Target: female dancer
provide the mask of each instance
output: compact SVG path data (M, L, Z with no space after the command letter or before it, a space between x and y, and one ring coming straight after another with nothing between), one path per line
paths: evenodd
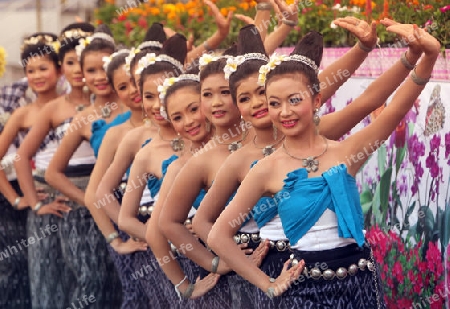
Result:
M194 221L194 229L202 239L206 242L211 227L252 166L259 160L270 154L280 146L283 137L272 124L267 112L267 103L265 99L264 86L258 85L257 80L260 65L268 63L261 60L247 60L238 66L236 71L230 75L230 85L233 97L245 119L251 122L256 134L252 144L247 145L229 157L222 167L214 184L203 201ZM386 80L378 80L368 88L365 94L356 100L341 111L324 116L320 123L319 130L325 135L335 139L346 133L368 114L378 107L380 102L384 102L406 76L408 71L404 70L403 74L398 74L394 77L390 77L391 83L380 91ZM258 207L253 208L250 217L241 217L240 221L234 223L240 225L251 218L255 219L262 234L239 233L234 236L237 244L244 243L255 246L254 240L267 239L273 242L271 250L262 263L261 269L266 272L273 272L277 264L280 272L282 267L281 256L274 245L284 243L286 238L275 233L272 228L278 219L272 220L276 214L275 201L265 197L258 202ZM337 84L333 83L323 90L322 102L328 98L353 72L362 62L368 53L361 49L359 42L351 51L319 75L319 81L331 69L339 73L339 67L352 69ZM362 46L373 46L377 39L372 27L360 20L357 28L349 24L356 19L349 17L335 22L362 37ZM240 31L239 42L241 56L251 53L264 53L261 41L253 35L252 27L245 27ZM265 298L260 292L256 299ZM275 307L283 306L280 304L271 303Z
M364 245L362 213L354 176L370 155L389 135L402 119L427 82L439 53L440 44L423 30L411 25L392 25L387 30L415 40L408 42L412 48L408 51L410 59L396 64L396 69L413 66L409 61L420 58L419 50L424 51L424 56L411 75L398 90L391 103L371 125L341 142L330 141L318 133L318 119L313 111L320 106L321 95L318 86L317 69L322 53L322 36L313 32L306 36L298 45L290 57L271 59L271 65L261 69L260 80L265 82L267 96L269 103L269 114L275 126L286 136L281 148L268 157L260 161L247 175L230 205L223 211L208 237L208 244L240 274L265 292L269 298L281 295L295 282L295 286L284 295L286 308L300 307L367 308L384 308L379 282L370 248ZM246 260L236 247L232 238L238 227L233 228L229 223L241 214L247 215L262 196L273 194L277 197L290 196L278 200L277 209L293 254L292 259L286 262L280 275L274 280ZM299 277L304 266L305 277ZM288 270L291 261L294 266ZM358 160L348 160L356 156ZM318 264L326 267L319 269Z
M63 278L59 274L68 270L62 258L61 248L57 231L61 221L57 216L50 215L52 206L57 206L59 202L53 202L54 198L50 197L45 200L45 204L52 204L44 209L39 209L43 202L38 197L33 205L29 200L19 198L14 192L14 206L22 210L32 204L34 212L29 212L27 220L27 233L26 240L35 244L28 246L22 242L22 246L28 247L28 266L31 294L31 307L36 308L58 308L68 305L71 286L71 274ZM25 40L22 48L21 59L26 65L24 69L31 87L37 95L36 101L27 106L18 109L9 120L1 136L4 140L0 145L8 147L18 134L23 136L32 126L36 125L35 118L38 113L44 106L57 97L56 87L60 73L57 52L59 45L56 35L49 33L36 33ZM51 142L52 135L47 135L39 150L36 160L36 167L41 168L48 164L48 157L53 151L52 147L47 147ZM2 185L2 189L9 193L5 196L11 196L11 187L8 182L6 186ZM62 211L66 211L68 207L60 204ZM43 235L42 239L35 240L36 235ZM50 290L54 290L52 294L46 293ZM35 205L39 206L36 210Z
M153 199L157 195L166 169L169 164L178 158L177 154L183 150L184 141L178 137L171 124L161 114L160 110L161 106L157 89L166 76L178 76L184 68L182 64L186 56L187 51L186 40L182 35L176 34L167 40L160 54L149 53L139 61L136 73L140 75L140 87L144 103L151 105L151 116L158 127L158 134L143 148L137 154L131 168L126 191L122 203L118 220L119 228L133 237L140 239L145 239L145 221L148 217L138 218L139 203L149 174L148 186ZM176 298L176 294L168 281L164 276L153 254L148 250L146 256L140 255L136 257L135 264L136 275L143 285L148 297L152 302L152 306L158 308L167 308L173 303L172 299Z

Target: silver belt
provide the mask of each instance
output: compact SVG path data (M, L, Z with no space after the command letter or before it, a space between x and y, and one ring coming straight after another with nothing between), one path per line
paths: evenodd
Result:
M251 239L254 243L257 243L261 241L261 239L259 235L259 233L250 233L252 234L246 233L241 233L234 235L234 241L237 243L235 244L240 244L249 243Z
M46 170L44 169L35 169L33 172L33 176L38 177L45 179L45 174Z
M143 215L146 216L144 215L148 215L150 216L154 210L154 206L152 205L148 206L140 206L139 209L139 214Z
M275 249L281 252L288 251L286 250L291 250L290 244L288 240L281 240L277 241L271 241L269 242L270 246L270 248Z
M349 275L354 276L357 274L358 270L363 271L367 269L372 272L376 271L375 270L375 265L370 260L364 259L360 259L357 264L352 264L347 268L343 267L339 267L336 271L329 269L323 271L317 267L312 267L314 268L309 269L305 266L302 274L308 278L311 278L318 281L321 277L325 280L333 280L335 277L341 280L345 279ZM294 258L292 261L292 265L298 264L298 260Z

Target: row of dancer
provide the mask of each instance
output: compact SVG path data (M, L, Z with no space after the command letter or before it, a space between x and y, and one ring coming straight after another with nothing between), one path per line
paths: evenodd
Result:
M160 23L151 26L143 43L132 51L117 48L109 30L104 25L94 30L87 24L71 25L63 31L60 40L75 37L71 46L64 44L58 54L54 52L27 62L25 70L30 85L38 96L35 102L15 112L1 133L3 154L18 135L28 133L13 158L20 186L2 176L2 193L8 201L10 220L22 234L8 232L2 241L9 246L40 233L46 236L28 247L28 262L24 257L16 274L29 270L29 283L21 279L22 287L12 292L25 291L30 283L32 305L26 304L25 292L7 304L12 308L60 308L83 302L93 308L199 308L203 306L223 308L384 308L381 283L370 249L364 238L361 208L354 176L367 158L396 127L427 82L439 52L439 43L422 29L388 20L382 22L389 30L410 40L409 49L396 64L371 84L364 93L341 111L320 117L319 109L360 65L377 42L375 26L351 17L334 22L359 37L359 43L335 63L319 72L323 48L322 36L314 31L301 39L290 56L270 55L289 32L297 17L288 14L274 33L266 35L264 27L246 26L240 30L238 43L220 55L206 53L194 61L205 49L216 46L226 35L229 22L213 7L219 29L205 44L188 52L187 40L180 34L166 33ZM396 90L392 102L370 126L340 142L336 141L384 102ZM56 35L37 34L25 42L23 59L56 42ZM59 60L72 89L68 95L57 97L56 84L59 74ZM256 25L270 15L269 4L261 2L255 21ZM357 163L346 159L359 152L365 156ZM293 11L285 2L276 1L281 11ZM55 232L43 234L47 226L55 226ZM87 96L83 91L84 84L95 96ZM340 76L338 82L328 85L324 82ZM29 163L34 156L34 171ZM19 213L27 219L13 217ZM349 74L337 75L345 69Z

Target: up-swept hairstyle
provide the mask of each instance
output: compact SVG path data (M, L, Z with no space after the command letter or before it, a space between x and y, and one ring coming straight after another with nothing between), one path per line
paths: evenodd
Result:
M92 24L81 22L83 23L76 23L70 24L63 29L59 37L59 41L61 45L60 49L58 54L60 62L62 63L67 52L74 50L77 45L78 45L81 38L85 38L93 34L95 28Z
M198 93L199 95L200 93L200 82L192 79L184 79L177 82L171 86L166 90L166 92L163 104L166 105L166 110L167 108L167 99L173 94L177 91L181 89L188 88L192 89ZM199 69L200 68L196 67L183 73L183 74L187 74L198 75L199 73Z
M82 52L80 62L82 69L84 65L85 55L91 52L105 51L106 52L113 53L115 49L115 44L113 38L112 33L108 26L101 24L96 28L94 32L94 36L97 34L109 37L112 39L110 40L106 39L102 37L95 37L86 47Z
M23 68L26 70L26 67L30 60L36 57L46 57L54 63L56 68L60 68L57 50L59 48L59 44L57 36L55 34L47 32L39 32L31 35L25 38L21 47L21 53L20 55Z
M255 53L261 54L267 57L267 55L265 51L264 44L261 38L257 29L254 25L248 25L240 29L238 40L237 48L237 52L238 56L245 56L246 54ZM259 74L259 70L261 66L267 64L267 62L263 60L257 59L250 59L245 61L237 67L237 70L232 74L230 76L229 82L231 95L234 103L237 104L237 88L242 80L252 75Z
M225 56L233 56L233 57L237 55L237 45L233 44L231 47L224 51L222 55L224 57L216 61L212 61L205 66L200 72L200 82L202 83L205 79L211 75L220 74L224 74L224 68L226 64L227 60Z
M278 75L286 74L299 73L303 74L307 79L313 96L317 95L320 91L320 83L316 71L310 66L298 61L291 60L289 61L283 61L267 74L266 81L266 87L272 78ZM323 55L323 36L319 33L315 31L311 31L302 38L297 44L294 50L290 55L300 55L311 59L319 68Z

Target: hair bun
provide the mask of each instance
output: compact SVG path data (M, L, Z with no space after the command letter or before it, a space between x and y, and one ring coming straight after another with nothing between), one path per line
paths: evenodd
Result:
M241 28L239 32L237 47L237 54L241 55L249 53L258 53L263 54L267 56L264 46L264 44L259 33L258 29L253 25L248 25Z
M163 48L161 53L171 57L175 59L181 63L182 64L184 64L187 54L187 40L185 36L181 34L178 33L171 37L164 43Z
M167 37L162 24L160 23L154 22L147 31L144 38L144 42L151 41L156 41L161 43L162 45L167 39Z
M291 55L295 54L300 55L307 57L313 61L319 68L322 59L323 53L323 37L320 33L315 31L311 31L304 36L297 44Z
M233 44L221 54L224 56L230 56L234 57L238 55L238 47L236 43L233 43Z

